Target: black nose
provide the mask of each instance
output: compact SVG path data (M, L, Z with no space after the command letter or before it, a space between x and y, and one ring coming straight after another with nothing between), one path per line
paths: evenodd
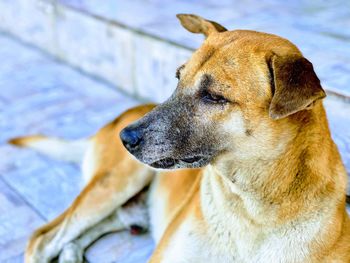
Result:
M142 133L140 129L130 128L124 128L120 133L120 137L124 145L129 151L132 150L140 144L142 140Z

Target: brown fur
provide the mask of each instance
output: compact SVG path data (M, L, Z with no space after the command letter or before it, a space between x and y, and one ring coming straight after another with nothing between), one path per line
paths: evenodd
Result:
M350 221L345 209L345 191L347 176L338 151L331 137L324 108L321 100L325 95L310 62L305 59L297 48L287 40L273 35L243 30L227 31L220 25L193 15L180 15L181 24L191 32L204 33L207 37L204 43L178 72L179 86L172 99L158 106L141 106L128 111L102 129L91 139L94 163L93 178L68 210L57 219L38 230L30 240L26 253L26 262L40 262L40 259L51 260L69 243L119 208L130 198L151 182L150 213L154 228L163 226L164 230L152 230L159 242L149 262L272 262L350 262ZM166 157L179 161L166 163L180 168L190 167L199 169L168 171L157 173L134 159L125 149L117 136L125 126L138 131L144 140L141 146L127 148L136 158L151 166L159 159ZM197 149L210 163L190 164L181 160L188 157L188 151L195 153ZM24 144L22 139L11 141L17 144Z
M34 136L27 137L29 136L21 137L19 137L11 139L7 142L9 143L19 147L24 147L30 143L33 142L43 140L41 139L45 136L41 135L34 135Z

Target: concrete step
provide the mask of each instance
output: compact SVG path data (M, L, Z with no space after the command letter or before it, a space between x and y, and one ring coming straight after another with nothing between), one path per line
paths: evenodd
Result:
M179 24L175 17L175 13L196 13L222 23L229 28L251 29L273 33L286 37L298 45L303 52L312 62L326 89L338 94L350 96L350 67L348 63L350 59L350 2L341 0L331 1L305 1L301 2L266 0L261 1L251 0L247 2L235 1L191 1L181 0L176 2L155 0L134 0L130 1L116 0L99 1L95 0L0 0L0 30L7 31L25 41L41 48L70 64L88 73L106 80L133 95L159 102L167 98L171 93L176 85L174 70L189 57L193 49L199 46L202 40L201 36L188 33Z
M238 1L192 1L180 0L176 2L154 0L150 1L140 0L127 1L119 0L107 0L103 1L91 0L18 0L14 1L0 0L0 29L15 35L23 40L41 48L70 64L88 73L106 80L133 95L158 102L162 101L170 95L176 84L174 77L174 69L189 57L193 49L200 45L203 37L190 34L182 29L175 17L176 13L190 12L200 14L211 19L219 21L229 28L237 28L250 29L275 33L291 40L299 46L303 52L314 64L317 72L327 90L350 97L350 68L348 64L350 57L350 2L341 1L283 2L272 0L242 2Z
M41 52L28 47L0 34L0 99L0 258L0 262L23 262L23 254L25 245L30 235L35 228L54 218L65 210L82 189L82 183L80 170L77 166L53 160L27 149L19 149L6 144L7 140L12 137L38 133L69 138L77 138L84 137L94 134L98 129L123 111L139 102L117 91L110 86L78 72L67 66L46 56ZM145 262L153 248L153 242L148 235L138 237L132 236L125 232L108 235L97 242L88 250L87 257L90 262L109 262L138 263Z

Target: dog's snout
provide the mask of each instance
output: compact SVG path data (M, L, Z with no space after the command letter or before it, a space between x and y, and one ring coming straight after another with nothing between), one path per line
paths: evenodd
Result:
M139 145L141 145L140 144L142 140L142 132L140 129L130 128L126 127L128 128L124 128L120 133L120 137L125 147L130 151L131 151Z

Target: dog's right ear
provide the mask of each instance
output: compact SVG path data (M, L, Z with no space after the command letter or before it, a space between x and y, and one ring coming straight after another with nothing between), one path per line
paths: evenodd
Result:
M222 32L227 31L227 29L221 25L215 22L208 20L205 19L199 16L191 14L177 14L176 16L180 21L183 27L189 31L193 33L201 33L205 35L206 37L215 32Z

